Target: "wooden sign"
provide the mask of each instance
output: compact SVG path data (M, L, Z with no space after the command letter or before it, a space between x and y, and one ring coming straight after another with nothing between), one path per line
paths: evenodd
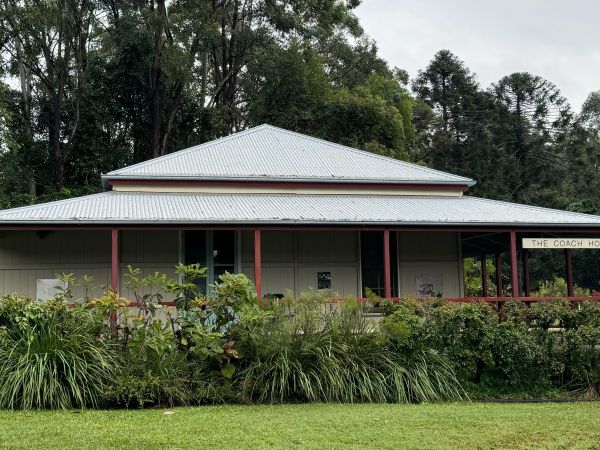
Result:
M600 238L563 237L564 238L523 238L522 243L522 247L528 249L600 249Z

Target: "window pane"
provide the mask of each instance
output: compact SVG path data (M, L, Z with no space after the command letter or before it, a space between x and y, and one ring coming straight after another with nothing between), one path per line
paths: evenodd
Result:
M235 231L214 231L213 236L213 249L214 265L220 265L224 264L233 266L235 258Z
M186 231L184 239L184 260L185 264L193 264L198 263L202 266L206 266L206 231Z
M199 264L203 267L206 267L207 263L206 258L206 231L186 231L184 234L184 264ZM206 293L206 285L207 281L205 277L194 281L202 293Z

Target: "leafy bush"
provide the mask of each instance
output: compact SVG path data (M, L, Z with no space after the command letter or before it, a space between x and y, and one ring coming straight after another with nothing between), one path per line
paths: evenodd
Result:
M553 297L558 298L567 296L567 281L561 277L556 277L552 280L546 280L541 283L536 291L532 292L532 296L543 297ZM574 294L577 296L590 296L590 290L578 286L574 286Z

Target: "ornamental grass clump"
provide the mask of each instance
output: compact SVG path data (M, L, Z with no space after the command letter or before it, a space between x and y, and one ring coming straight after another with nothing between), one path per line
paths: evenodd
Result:
M327 312L326 299L316 292L308 292L293 300L285 300L284 307L276 311L273 321L265 327L247 367L239 375L239 380L246 397L252 401L263 403L304 402L391 402L400 403L457 400L464 398L464 394L450 367L441 356L431 351L424 351L408 358L394 352L386 336L364 316L363 307L350 300Z
M82 310L72 310L60 305L41 305L31 300L10 298L2 301L0 309L0 382L0 409L56 409L93 407L100 404L105 387L116 365L116 357L111 345L93 333L93 326L90 322L91 316ZM19 311L12 307L18 303L22 307ZM1 313L12 312L10 316Z

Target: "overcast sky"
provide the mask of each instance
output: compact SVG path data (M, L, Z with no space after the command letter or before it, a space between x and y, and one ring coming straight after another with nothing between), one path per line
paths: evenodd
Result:
M380 54L393 66L406 69L412 78L429 63L434 53L441 49L449 49L466 63L470 70L476 73L482 88L515 71L527 71L545 78L556 84L577 112L589 93L600 88L600 0L411 0L363 0L363 4L356 11L366 32L378 43Z

